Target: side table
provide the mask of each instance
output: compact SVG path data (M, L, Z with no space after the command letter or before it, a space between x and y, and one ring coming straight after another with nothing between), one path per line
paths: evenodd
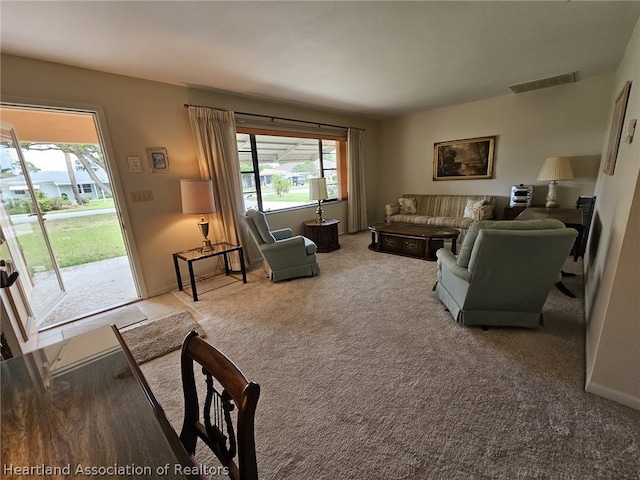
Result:
M323 222L319 224L316 220L312 220L304 222L304 235L316 243L318 252L323 253L327 253L336 250L340 248L338 237L338 225L341 221L334 219L327 219Z
M196 248L174 253L173 254L173 261L179 290L183 292L183 285L178 261L182 260L187 263L192 291L193 301L198 301L198 298L194 273L193 270L193 263L208 258L223 255L225 267L225 273L228 277L231 272L229 265L229 253L238 252L239 259L241 270L243 283L247 283L245 266L243 254L243 247L223 242L212 245L213 250L209 251L203 251L202 248Z

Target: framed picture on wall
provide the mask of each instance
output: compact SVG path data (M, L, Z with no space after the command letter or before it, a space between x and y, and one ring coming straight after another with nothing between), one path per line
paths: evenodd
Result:
M624 119L631 86L631 82L627 81L618 95L615 101L613 119L609 139L604 169L604 173L610 175L614 174L617 157L621 138Z
M435 143L434 147L434 155L433 180L489 179L493 177L493 161L496 136L490 136Z
M148 159L151 172L169 172L170 168L169 161L166 148L162 147L151 147L146 149Z

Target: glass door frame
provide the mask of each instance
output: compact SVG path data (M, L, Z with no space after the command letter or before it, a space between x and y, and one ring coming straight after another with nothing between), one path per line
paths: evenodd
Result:
M30 331L29 320L33 319L37 324L64 298L65 291L61 273L44 223L45 219L39 205L34 186L16 133L13 126L2 121L1 126L3 140L11 141L16 154L31 203L30 208L32 212L29 216L36 216L37 226L33 225L31 229L37 240L45 249L40 248L41 253L45 253L45 267L48 272L49 266L55 277L55 284L51 279L42 283L34 281L37 274L31 271L29 263L24 256L24 252L10 216L5 217L5 212L3 207L2 215L6 228L3 237L7 244L8 252L15 267L20 275L18 285L28 318L20 319L24 326L23 336ZM36 306L36 298L42 302ZM39 286L41 291L36 292Z
M144 279L140 273L142 269L140 258L137 250L130 219L126 204L124 190L111 142L104 110L101 105L70 102L55 100L30 98L2 95L0 99L1 106L9 108L29 108L43 110L49 110L57 112L82 113L93 115L96 129L105 159L106 168L105 169L110 180L116 210L121 227L124 242L131 267L132 276L140 299L148 298L148 293Z

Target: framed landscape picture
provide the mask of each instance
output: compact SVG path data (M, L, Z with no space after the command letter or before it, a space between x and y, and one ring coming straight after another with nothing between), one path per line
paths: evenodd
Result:
M489 179L493 177L493 159L496 136L490 136L435 143L434 147L434 155L433 180Z
M631 82L627 81L621 91L616 98L613 117L612 125L610 133L604 169L604 173L610 175L614 174L615 168L620 142L626 109L631 86Z

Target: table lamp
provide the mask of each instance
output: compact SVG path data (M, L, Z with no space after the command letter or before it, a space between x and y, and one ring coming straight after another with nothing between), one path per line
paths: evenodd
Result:
M309 179L309 196L310 200L318 201L318 206L316 212L318 216L317 223L324 223L325 220L322 216L323 210L321 206L321 201L327 199L328 195L326 182L326 178L322 177L318 178L313 178Z
M550 181L547 194L545 208L553 208L558 207L556 193L557 180L570 179L574 177L569 157L550 157L545 160L537 178L539 180L546 180Z
M181 179L181 190L182 210L184 214L197 214L201 216L198 226L204 238L202 244L202 251L206 252L215 250L208 238L209 228L209 222L205 220L204 215L215 212L215 204L212 180L197 180Z

